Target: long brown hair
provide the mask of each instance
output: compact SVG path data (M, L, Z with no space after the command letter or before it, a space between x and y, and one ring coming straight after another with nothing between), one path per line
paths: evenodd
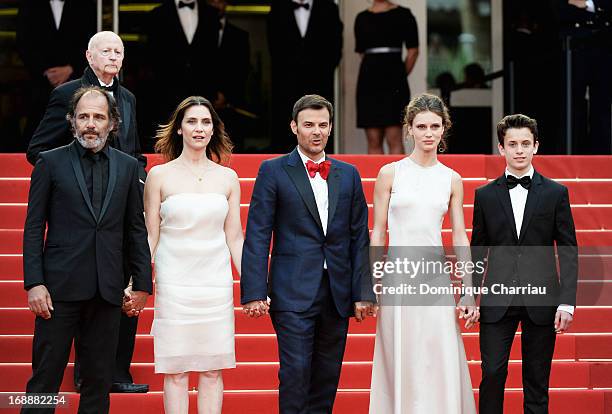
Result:
M206 148L206 154L209 159L219 164L226 164L229 160L233 147L233 145L227 133L223 122L218 115L210 101L200 96L190 96L182 101L174 111L170 118L168 123L160 125L156 133L155 151L162 154L164 158L168 161L175 159L180 155L183 149L183 139L177 132L180 127L186 111L190 107L198 105L206 107L210 112L213 124L213 134L209 143Z

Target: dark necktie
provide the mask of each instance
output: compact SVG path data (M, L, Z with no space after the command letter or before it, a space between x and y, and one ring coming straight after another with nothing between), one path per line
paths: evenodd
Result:
M515 188L519 184L524 188L528 190L530 188L531 184L531 177L527 176L524 176L520 178L520 179L512 175L508 175L506 178L506 182L509 189L511 189Z
M327 180L328 175L331 165L331 161L327 160L320 163L316 163L309 159L306 163L307 170L310 177L313 179L318 171L322 179Z
M179 10L180 9L184 7L187 7L193 10L195 6L195 2L187 2L179 1L178 6Z
M293 11L294 10L301 8L305 8L303 9L308 10L310 9L310 4L308 3L300 3L293 1L292 4Z
M92 205L96 218L99 218L102 202L102 166L100 160L100 153L91 153L90 157L93 162L92 171Z

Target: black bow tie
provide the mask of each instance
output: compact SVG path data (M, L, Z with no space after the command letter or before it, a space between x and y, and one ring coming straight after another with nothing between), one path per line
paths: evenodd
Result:
M305 8L303 9L308 10L310 9L310 4L308 3L300 3L293 1L292 4L293 11L294 10L301 8Z
M194 9L195 5L195 2L189 2L179 1L178 6L179 10L180 9L184 7L187 7L191 9Z
M531 177L527 176L524 176L520 178L520 179L512 175L508 175L506 178L507 188L511 189L515 188L519 184L524 188L528 190L531 186Z

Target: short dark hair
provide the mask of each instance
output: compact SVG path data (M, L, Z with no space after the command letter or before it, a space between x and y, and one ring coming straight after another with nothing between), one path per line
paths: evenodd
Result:
M89 93L97 93L105 97L108 107L108 116L113 125L113 126L109 132L109 139L114 139L119 127L120 117L116 101L112 95L107 91L97 86L86 86L78 89L73 96L70 104L69 111L66 116L66 119L71 123L71 129L73 129L72 121L75 119L75 114L78 104L83 96Z
M512 114L504 117L497 125L497 135L499 143L503 148L504 144L504 138L508 129L515 129L528 128L532 134L534 138L534 143L539 140L538 134L537 121L523 114Z
M306 95L300 98L294 105L292 113L292 117L293 121L297 122L298 114L302 111L308 109L327 109L330 117L330 123L333 119L333 106L328 100L323 97L319 95L313 94L309 94L311 95Z

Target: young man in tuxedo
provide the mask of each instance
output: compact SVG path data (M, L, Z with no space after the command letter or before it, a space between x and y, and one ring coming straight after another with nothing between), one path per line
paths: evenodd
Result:
M268 310L277 335L280 361L279 407L281 413L331 413L336 395L348 330L349 316L354 315L358 321L372 314L375 299L370 282L368 259L368 211L359 174L354 166L325 156L324 149L331 131L333 110L330 102L318 95L305 95L294 104L291 128L299 143L292 153L261 163L250 204L242 259L241 300L245 312L252 316L260 316L268 312L267 294L272 299ZM270 267L269 256L272 235L274 239Z
M488 255L487 267L484 276L484 287L499 292L501 286L511 289L533 286L546 288L546 295L514 294L498 296L491 294L481 295L480 340L482 376L479 399L479 413L484 414L502 414L506 378L511 347L519 322L522 330L521 336L524 407L525 413L547 413L549 380L556 335L568 330L572 322L576 298L577 276L577 258L576 237L567 188L539 174L532 166L532 159L539 147L537 121L521 114L505 116L497 125L498 149L506 161L506 169L503 175L490 183L476 190L473 218L472 249L474 263L481 261ZM480 286L483 274L474 274L475 286ZM555 256L555 244L559 258L559 274Z
M139 186L139 165L135 159L109 146L109 136L118 128L119 116L113 96L98 87L88 87L77 90L67 116L75 137L71 144L41 153L32 173L23 245L24 281L29 307L36 316L33 344L32 375L26 387L26 393L58 393L61 384L73 340L78 333L76 345L81 364L82 385L79 413L103 413L109 411L109 393L112 383L123 306L136 315L144 308L148 296L152 291L151 260L143 214L143 202ZM125 273L132 275L133 284L129 303L124 303ZM22 413L30 413L30 408L24 408ZM36 406L31 410L39 413Z
M118 76L122 66L124 55L124 46L120 37L113 32L104 31L96 34L89 40L86 56L88 64L81 78L64 84L53 90L44 116L33 136L27 152L27 160L34 165L38 159L40 153L70 143L73 137L65 117L74 94L79 88L89 86L100 86L109 91L117 104L120 117L116 137L109 145L138 159L139 163L139 176L141 196L143 192L146 178L146 157L142 156L136 121L136 99L130 91L119 84ZM148 392L148 384L134 384L130 371L131 362L134 350L138 319L124 314L121 321L121 330L113 381L112 392ZM78 354L75 369L75 385L78 391L80 384L79 374L80 368ZM130 275L126 274L125 286L128 286ZM129 295L129 288L125 293Z

